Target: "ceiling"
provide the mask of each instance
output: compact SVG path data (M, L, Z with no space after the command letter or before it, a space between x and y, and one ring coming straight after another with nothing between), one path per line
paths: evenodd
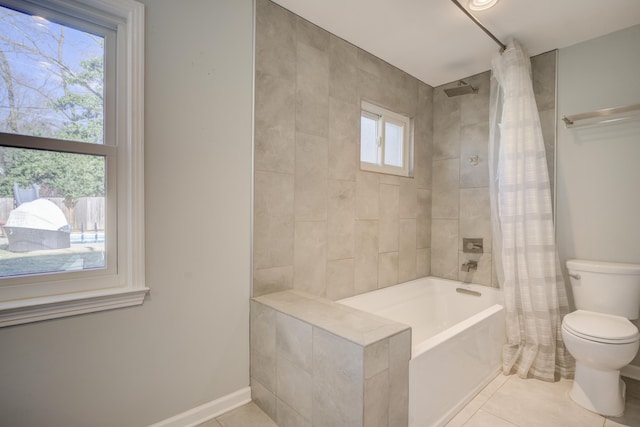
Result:
M491 57L498 52L499 47L449 0L273 0L283 7L384 60L434 87L490 69ZM472 12L503 44L511 38L517 38L532 56L571 45L635 25L640 23L640 0L499 0L496 6L488 10ZM466 7L467 0L459 0Z

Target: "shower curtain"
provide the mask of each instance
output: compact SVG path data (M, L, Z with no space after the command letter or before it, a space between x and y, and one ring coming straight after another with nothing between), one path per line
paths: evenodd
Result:
M507 321L507 342L503 349L503 372L508 375L515 373L524 378L534 378L550 381L573 376L574 362L563 343L560 330L562 318L569 311L567 297L556 250L549 178L541 128L532 85L530 59L517 41L511 41L504 52L495 56L492 63L490 114L490 190L493 242L498 280L504 292Z

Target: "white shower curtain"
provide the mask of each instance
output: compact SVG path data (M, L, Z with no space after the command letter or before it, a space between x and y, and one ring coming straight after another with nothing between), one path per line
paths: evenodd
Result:
M494 253L499 283L504 292L507 321L507 342L503 349L503 372L508 375L516 373L521 377L553 381L561 377L573 377L574 362L561 340L561 318L569 311L567 297L556 250L549 178L542 133L532 85L530 59L518 43L512 40L504 52L495 56L492 62L492 72L490 118L490 190Z

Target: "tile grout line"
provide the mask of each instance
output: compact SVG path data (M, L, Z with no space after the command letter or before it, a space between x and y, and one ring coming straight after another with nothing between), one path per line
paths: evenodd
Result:
M505 421L518 427L520 427L520 424L516 424L509 420L503 417L485 409L484 408L486 404L490 401L501 388L511 380L513 376L509 375L505 381L498 387L494 390L486 400L478 409L474 414L474 415L481 410L484 409L485 412L500 419ZM501 371L499 375L504 375Z
M510 381L512 376L510 374L505 381L497 388L487 398L473 414L463 425L467 424L477 413L484 409L484 412L509 423L517 427L520 427L520 424L515 424L503 417L485 409L484 408L487 403L504 385ZM504 375L501 371L498 375Z
M476 414L481 410L482 410L487 403L497 392L499 390L509 381L510 381L511 377L509 375L506 380L490 394L482 404L470 415L468 419L463 422L462 426L467 425ZM510 421L496 415L489 411L485 410L485 412L493 416L495 416L508 422L511 423ZM498 375L503 375L501 371ZM485 388L489 386L490 382Z

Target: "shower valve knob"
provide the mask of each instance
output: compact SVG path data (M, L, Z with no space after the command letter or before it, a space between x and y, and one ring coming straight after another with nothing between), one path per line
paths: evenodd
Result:
M468 253L483 253L483 238L463 238L463 252Z

